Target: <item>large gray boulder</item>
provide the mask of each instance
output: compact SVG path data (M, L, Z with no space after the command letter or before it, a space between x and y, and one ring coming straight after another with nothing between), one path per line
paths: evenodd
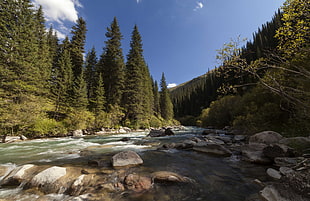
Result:
M35 166L31 164L27 164L16 168L9 173L0 183L0 185L5 186L17 186L21 184L22 182L23 181L27 179L27 177L29 177L29 170L31 170Z
M165 131L161 129L162 130L151 130L149 134L148 133L147 137L160 137L165 136Z
M54 166L49 168L45 170L44 170L36 175L35 175L31 181L32 186L43 186L49 184L51 184L55 182L62 177L66 175L67 172L66 169L67 168Z
M308 137L294 137L290 138L285 138L280 140L279 143L284 144L290 147L294 148L294 150L298 151L300 154L309 152L310 154L310 138Z
M194 145L193 150L206 153L211 154L222 156L231 156L232 154L232 152L230 150L219 144L210 143L206 142L200 142Z
M276 132L272 131L265 131L252 135L249 139L249 143L259 143L268 144L266 145L277 143L282 139L283 139L283 136Z
M168 136L175 135L171 128L167 128L165 129L155 130L151 130L149 134L148 133L147 137L159 137Z
M269 176L274 179L281 179L281 175L280 172L272 168L268 168L266 172L268 176Z
M72 133L73 137L82 137L83 135L83 131L81 130L74 130Z
M271 144L273 145L269 145L263 149L263 154L267 157L273 159L277 157L293 157L294 155L294 150L291 148L283 144Z
M274 186L270 185L268 186L266 186L261 192L260 190L260 195L264 201L292 201L290 200L289 200L281 196L277 189Z
M269 158L263 155L263 149L268 146L265 144L257 143L253 143L247 145L242 148L242 152L243 160L253 163L260 164L271 164L273 161Z
M142 164L143 162L142 158L135 152L133 151L124 151L117 154L112 157L112 163L113 167L118 167L136 165Z

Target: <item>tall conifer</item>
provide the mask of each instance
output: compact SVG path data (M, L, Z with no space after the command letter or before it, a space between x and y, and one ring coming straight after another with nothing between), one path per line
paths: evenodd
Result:
M156 80L153 83L153 88L154 104L154 113L156 116L160 116L161 115L160 106L159 98L160 98L158 86L158 84Z
M70 106L71 102L71 93L73 85L73 79L72 66L70 53L69 48L69 41L68 37L67 37L60 46L60 50L56 67L54 70L55 71L53 75L51 91L52 91L53 99L55 100L56 112L64 111L66 108Z
M173 106L170 98L170 94L168 89L167 86L166 80L164 74L165 73L162 73L161 84L160 82L161 87L160 98L161 116L166 120L171 120L173 117Z
M72 27L71 35L72 34L73 35L71 40L71 44L70 51L73 68L73 70L74 78L78 78L81 76L83 69L83 62L84 64L83 56L84 52L85 54L84 45L85 47L86 33L87 29L86 28L86 23L83 18L80 17L77 21L75 26Z
M107 105L120 105L123 91L124 87L124 70L125 66L124 61L123 54L121 46L121 41L123 37L120 31L116 16L108 29L107 27L107 33L104 35L109 39L105 43L106 45L102 54L99 62L98 67L99 72L103 74L103 79L107 101Z
M153 103L152 94L152 84L148 68L143 57L142 40L137 26L135 26L132 33L132 37L130 45L131 48L127 57L126 72L126 80L124 98L124 105L126 109L127 118L136 126L140 126L139 124L142 122L147 123L150 118L152 111L152 101Z
M95 48L93 47L90 52L89 51L86 57L85 68L85 78L87 86L87 90L88 106L88 107L91 111L93 107L93 101L95 94L95 90L96 84L98 81L99 74L98 76L96 70L97 58Z

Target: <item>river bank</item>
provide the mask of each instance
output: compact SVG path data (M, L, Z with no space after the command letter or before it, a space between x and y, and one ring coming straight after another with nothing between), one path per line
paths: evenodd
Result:
M207 129L187 128L185 130L174 131L175 135L156 137L146 137L150 132L140 132L117 135L93 136L86 136L79 138L72 138L40 139L1 145L0 170L0 199L11 200L122 200L215 200L223 201L228 200L260 200L262 184L267 187L280 182L276 181L266 174L266 170L272 167L276 169L273 163L265 164L253 164L243 160L245 155L241 150L243 146L249 146L247 136L231 135L225 131ZM143 161L141 165L117 168L113 166L111 161L114 155L130 149L137 153ZM227 153L221 156L217 153L206 153L207 150L216 150L214 146L210 149L210 144L216 144L224 147ZM33 178L42 177L44 171L49 173L49 178L54 178L53 182L47 182L38 186L38 179L33 181ZM22 171L24 178L15 180L16 184L8 182L15 175L20 176ZM274 192L273 188L266 188L264 192ZM297 171L293 167L295 175L308 169ZM166 178L159 182L157 178ZM281 181L287 177L282 176ZM291 183L297 182L294 179Z

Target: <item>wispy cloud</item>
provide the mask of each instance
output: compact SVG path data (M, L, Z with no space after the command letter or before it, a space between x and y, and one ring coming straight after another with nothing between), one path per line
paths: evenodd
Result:
M167 87L170 88L176 87L178 85L175 83L170 83L170 85L169 83Z
M204 4L202 2L198 1L196 3L196 8L195 6L194 11L198 11L198 10L203 8L204 6Z
M66 38L66 35L63 33L57 30L55 30L57 34L58 39L61 39L62 40Z
M63 21L68 21L75 22L78 18L78 12L75 7L82 7L81 3L77 0L34 0L35 5L42 5L46 19L49 21L54 21L59 23Z
M137 3L139 3L143 0L136 0Z

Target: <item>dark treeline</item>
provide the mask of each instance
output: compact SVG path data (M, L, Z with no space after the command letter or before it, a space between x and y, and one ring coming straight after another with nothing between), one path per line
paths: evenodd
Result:
M87 30L86 23L83 18L79 18L71 31L71 38L66 37L61 43L52 27L46 33L45 21L43 15L42 7L35 9L29 0L16 1L12 0L2 0L0 4L0 121L0 134L25 134L30 136L45 135L54 135L64 133L76 129L95 129L125 126L136 128L158 127L173 123L173 111L169 93L166 84L164 73L161 82L161 90L159 91L157 81L153 81L143 55L142 39L137 26L134 26L131 38L130 49L125 62L121 45L122 35L116 17L107 29L105 45L99 59L94 48L87 52L85 60L83 56L86 52L84 48Z
M222 62L221 66L193 80L173 89L171 93L176 117L184 124L197 124L201 126L213 126L217 127L232 126L250 132L272 129L286 134L307 135L310 129L309 109L310 105L309 51L309 2L304 0L287 0L281 11L276 12L271 21L266 23L253 34L253 39L247 42L245 46L239 47L243 41L238 38L227 43L218 53L217 58Z

